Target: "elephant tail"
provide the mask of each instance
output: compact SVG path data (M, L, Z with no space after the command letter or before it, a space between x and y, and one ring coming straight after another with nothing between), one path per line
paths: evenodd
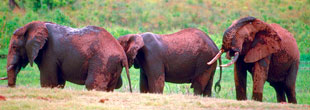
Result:
M220 80L221 82L222 76L222 68L223 67L219 66L220 68L220 75L219 79L216 83L214 89L216 93L219 93L221 89ZM221 57L219 57L219 65L223 65L222 64Z
M131 82L129 73L129 69L127 59L123 60L123 67L125 67L128 80L130 91L131 93L132 91Z

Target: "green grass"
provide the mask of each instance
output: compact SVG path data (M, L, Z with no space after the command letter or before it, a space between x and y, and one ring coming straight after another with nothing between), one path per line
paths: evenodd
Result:
M310 18L310 4L309 0L267 0L263 1L249 0L234 0L234 1L218 0L137 0L133 1L123 0L67 0L73 2L64 6L63 3L55 3L62 7L55 7L52 9L47 9L45 5L40 8L34 6L32 0L24 0L25 3L17 0L18 3L24 7L25 11L17 10L11 11L8 6L7 0L4 0L0 6L0 47L8 47L8 42L14 30L24 25L29 22L36 20L47 21L51 21L63 25L74 27L83 27L89 25L97 25L105 28L116 37L129 33L139 33L148 31L161 34L175 32L181 29L192 27L201 29L211 35L213 40L215 40L217 45L221 44L222 35L226 28L235 20L245 16L253 16L270 23L277 23L291 32L295 37L298 43L298 47L302 54L307 54L309 57L310 45Z
M76 0L76 2L60 7L54 7L52 10L43 5L42 8L34 7L31 0L23 0L27 2L21 4L20 0L16 0L24 7L25 10L10 10L7 4L8 0L4 0L0 6L0 55L7 54L9 41L12 34L15 30L29 22L37 20L54 22L58 24L79 28L89 25L94 25L104 27L116 38L123 35L135 33L148 32L146 31L162 34L172 33L184 28L192 27L201 29L209 35L219 48L222 42L222 35L226 28L235 20L248 15L256 17L269 23L277 23L288 30L294 35L301 53L301 63L296 83L296 90L298 103L303 104L310 104L310 85L309 81L310 73L309 67L310 57L310 0L266 0L262 2L255 0L237 0L233 1L219 0L139 0L132 1L124 0ZM38 69L36 65L33 67L28 66L19 73L17 80L17 86L21 86L24 88L40 88L39 73ZM211 97L225 99L231 99L235 100L235 90L233 80L233 69L224 67L222 83L222 90L219 94L213 93ZM165 83L164 94L187 94L192 95L194 91L190 88L190 84L181 84ZM265 83L263 101L266 102L276 102L276 95L274 89L267 83ZM130 71L131 79L134 92L139 92L139 70L131 68ZM85 91L85 87L67 82L64 91L71 90ZM0 77L6 76L6 59L0 59ZM124 84L122 88L115 91L119 92L129 92L128 83L124 72L122 74ZM251 75L248 75L248 90L247 97L251 100L252 90L252 80ZM214 78L214 82L218 80L219 74L218 69ZM0 81L0 86L8 85L6 81ZM146 105L160 105L163 103L146 103ZM24 107L29 107L28 104L18 105ZM13 91L15 89L1 89L5 91L9 90ZM198 105L202 105L205 103L195 102ZM69 102L69 104L80 104L75 102ZM224 63L229 62L224 57ZM87 108L92 108L99 105L95 105ZM18 102L9 102L12 104ZM235 105L226 105L235 107ZM237 105L240 103L233 103Z
M296 83L296 88L297 100L299 104L310 104L310 84L308 79L310 76L310 62L302 61L300 67ZM223 77L221 83L222 88L219 94L216 94L213 90L212 97L216 98L227 99L231 99L235 100L235 89L233 77L233 67L223 68ZM34 88L40 88L39 71L36 65L33 67L28 66L22 70L18 75L17 80L17 86L27 87ZM193 90L190 86L190 84L183 84L165 83L164 94L188 94L193 95ZM270 86L268 82L266 82L264 87L263 98L263 102L277 102L275 90ZM130 68L130 73L133 91L135 92L139 92L139 69ZM123 81L123 85L120 89L116 89L115 91L122 92L128 92L129 90L128 82L126 77L125 70L122 74ZM65 88L71 90L86 90L85 85L78 85L68 82L67 81ZM250 74L248 74L247 89L247 95L248 99L251 99L252 93L252 79ZM0 59L0 67L5 67L6 61L5 59ZM0 71L0 77L6 76L5 68ZM214 79L214 83L218 80L219 74L219 70L217 70ZM7 86L7 81L0 81L0 86Z

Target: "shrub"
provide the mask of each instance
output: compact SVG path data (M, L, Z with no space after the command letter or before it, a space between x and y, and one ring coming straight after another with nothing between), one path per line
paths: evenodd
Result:
M77 0L23 0L19 3L23 5L23 7L31 8L34 11L38 11L40 9L54 9L55 7L59 7L66 6L66 5L74 3Z

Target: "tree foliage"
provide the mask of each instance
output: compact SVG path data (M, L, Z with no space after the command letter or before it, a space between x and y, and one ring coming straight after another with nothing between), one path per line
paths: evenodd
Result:
M19 3L25 7L30 8L34 11L38 11L40 9L53 9L57 7L59 7L66 6L66 5L74 3L77 0L20 0ZM9 0L11 4L11 1L15 3L16 3L15 0Z

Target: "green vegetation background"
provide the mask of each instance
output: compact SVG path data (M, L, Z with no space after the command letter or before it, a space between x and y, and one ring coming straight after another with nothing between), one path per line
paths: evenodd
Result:
M15 30L29 22L38 20L43 21L50 21L59 24L77 28L81 28L88 25L94 25L102 27L106 29L116 38L123 35L134 33L151 32L159 34L166 34L175 32L181 29L192 27L201 29L207 33L217 45L220 48L222 41L222 35L225 30L235 20L247 16L253 16L269 23L277 23L291 32L296 39L301 55L301 64L298 75L296 88L298 103L310 104L310 86L308 78L310 77L310 24L310 0L264 0L260 1L254 0L136 0L132 1L128 0L16 0L22 9L11 10L8 5L8 0L4 0L0 5L0 54L7 54L9 41L12 34ZM224 68L222 84L222 91L218 94L213 93L213 97L229 99L235 99L235 90L233 80L233 68ZM32 67L29 66L20 72L16 85L35 87L40 87L39 78L39 72L36 66ZM177 93L192 94L192 89L189 88L190 84L178 84L166 83L165 88L165 93ZM266 82L264 90L264 101L272 102L276 102L276 95L274 89L270 87ZM131 68L130 70L131 74L134 91L139 92L139 70ZM0 59L0 77L6 76L6 59ZM248 98L251 99L252 86L251 75L248 75ZM67 83L66 89L81 89L85 90L84 86ZM127 81L123 73L123 87L116 91L128 91ZM217 70L214 82L217 81L219 72ZM7 82L0 81L0 85L6 85ZM226 59L224 62L228 62Z

